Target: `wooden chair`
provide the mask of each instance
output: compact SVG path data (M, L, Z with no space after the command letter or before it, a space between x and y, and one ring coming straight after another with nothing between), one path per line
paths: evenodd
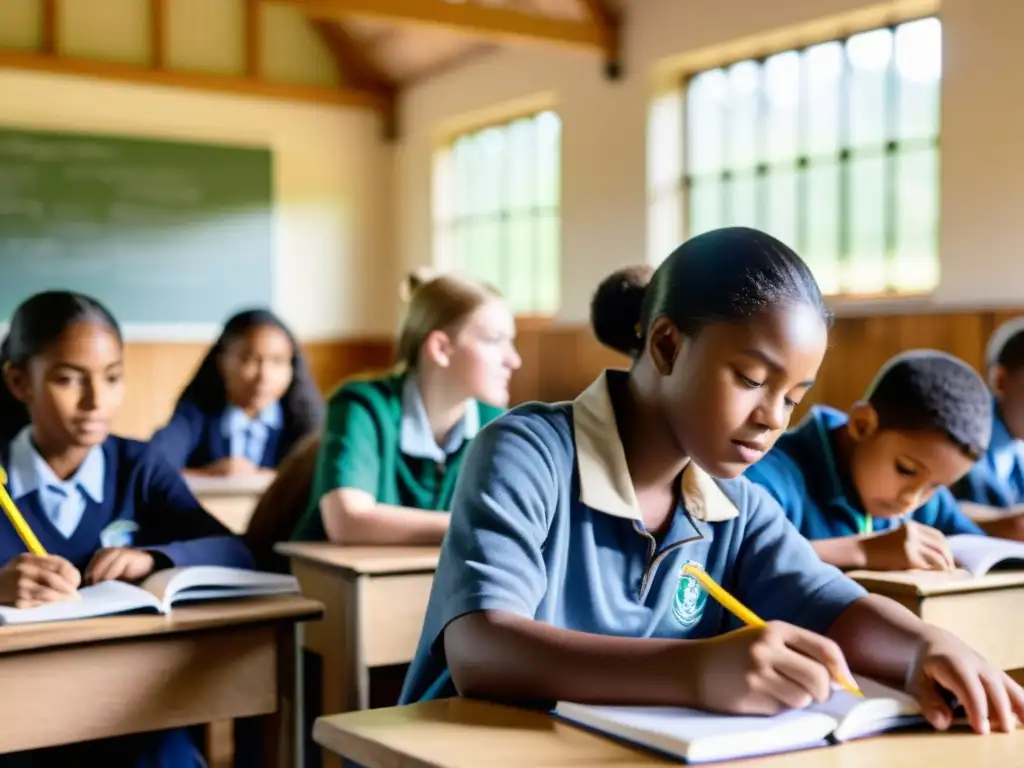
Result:
M277 542L288 540L309 504L309 497L321 436L320 432L313 432L297 442L279 465L275 479L265 490L253 512L244 540L254 557L257 569L286 574L289 570L288 559L275 554L273 547Z

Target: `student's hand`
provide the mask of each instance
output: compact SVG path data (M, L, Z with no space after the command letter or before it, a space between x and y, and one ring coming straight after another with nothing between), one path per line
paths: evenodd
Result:
M913 569L946 571L955 569L956 565L945 536L939 530L911 521L907 521L895 529L861 539L861 545L865 558L866 568L872 570L909 570Z
M1007 733L1016 727L1015 717L1024 722L1024 690L1005 673L985 660L961 640L948 631L931 627L918 653L908 678L907 690L918 700L927 719L936 729L944 730L951 725L954 715L940 690L944 689L950 693L963 705L972 729L978 733L988 733L991 727Z
M25 553L12 558L0 571L0 604L13 606L20 609L33 607L57 601L79 599L77 590L81 583L81 574L70 562L63 558L55 555L42 556Z
M206 466L203 470L208 474L218 476L239 476L254 475L259 473L260 467L244 457L238 456L228 456Z
M700 643L696 661L699 672L698 697L702 706L712 710L736 714L769 715L783 710L805 708L815 701L826 701L832 694L834 679L853 680L839 645L827 638L784 622L769 622L766 627L741 629Z
M152 573L156 564L155 556L148 551L124 547L99 549L94 555L86 569L85 576L86 583L93 584L109 580L118 580L132 582L139 581Z

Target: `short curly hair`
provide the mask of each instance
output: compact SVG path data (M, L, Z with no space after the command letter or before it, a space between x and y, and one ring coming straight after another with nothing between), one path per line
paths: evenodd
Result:
M593 332L598 341L605 346L632 357L638 353L641 335L635 329L635 319L632 325L625 318L639 318L647 287L655 269L646 263L620 268L600 282L592 298L590 308L590 319Z
M893 356L880 370L865 397L878 414L879 428L910 431L937 430L950 438L966 455L975 460L979 459L988 448L992 431L992 412L991 393L980 375L962 360L943 352L934 350L913 350Z

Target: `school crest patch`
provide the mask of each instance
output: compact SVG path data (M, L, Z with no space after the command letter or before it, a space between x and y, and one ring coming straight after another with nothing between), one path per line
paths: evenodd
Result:
M708 597L707 593L693 576L687 573L681 573L673 603L672 609L673 615L679 625L686 629L694 628L702 617Z
M138 530L139 526L135 521L127 520L115 520L100 532L100 544L104 548L132 547L134 540L134 535Z

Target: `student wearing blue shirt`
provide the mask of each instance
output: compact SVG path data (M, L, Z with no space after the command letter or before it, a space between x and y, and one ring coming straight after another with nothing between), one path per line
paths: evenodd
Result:
M963 502L965 510L1000 527L1002 536L1024 540L1024 526L1019 525L1024 518L1011 513L1020 513L1024 504L1024 395L1024 317L1019 317L1002 324L992 336L986 350L986 364L988 379L993 395L993 431L988 450L963 478L952 486L953 494Z
M799 426L781 437L771 452L746 472L748 478L764 487L780 503L788 518L811 543L823 560L841 568L949 570L956 567L945 536L959 534L985 535L986 530L962 512L947 486L961 477L984 452L992 431L990 396L981 378L965 363L945 353L931 350L914 350L894 356L881 369L864 398L848 414L825 407L814 407Z
M404 686L402 702L457 695L549 704L559 700L630 705L678 705L738 713L769 713L829 698L833 679L855 672L908 688L936 728L948 728L953 716L939 689L949 689L964 703L975 731L1010 730L1024 710L1024 690L950 633L927 625L890 599L868 594L834 567L823 564L765 491L739 476L770 447L813 381L825 353L830 315L807 266L787 246L756 230L730 227L693 238L670 255L653 274L641 314L620 314L619 328L639 331L624 353L635 353L631 371L607 371L573 403L521 405L484 428L470 447L452 506L451 526L443 543L420 642ZM765 628L742 628L681 567L693 562L770 623Z
M265 309L247 310L232 317L181 395L169 423L152 437L152 444L173 466L193 475L239 475L273 471L297 441L321 426L325 406L295 337L279 318Z
M138 581L161 568L208 564L250 568L253 559L243 544L201 507L176 471L143 443L110 435L110 423L124 395L122 338L115 320L98 302L79 294L56 291L37 294L18 307L0 351L4 386L0 387L0 460L7 471L9 492L48 554L44 556L30 555L11 524L0 516L0 603L22 608L73 598L79 586L110 580ZM2 756L0 766L85 765L87 760L113 765L177 768L204 765L185 730L178 729Z

